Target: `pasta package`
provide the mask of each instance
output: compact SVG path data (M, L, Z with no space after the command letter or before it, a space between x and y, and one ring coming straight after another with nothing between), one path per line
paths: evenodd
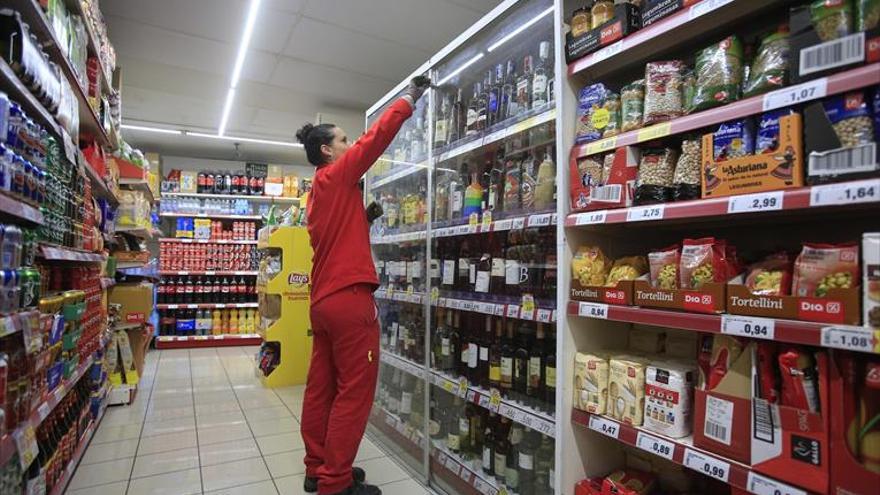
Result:
M698 111L730 103L738 99L743 77L743 48L738 36L729 36L721 41L700 51L696 60L696 82L694 98L688 111Z
M697 239L684 239L679 269L680 283L680 289L700 289L705 283L714 282L724 282L737 273L738 269L736 261L735 249L723 240L717 240L712 237Z
M644 256L631 256L618 259L613 264L608 274L605 285L611 287L616 286L619 281L628 280L634 280L647 272L647 264Z
M609 383L609 401L607 414L616 419L633 426L641 426L643 422L644 404L645 374L648 361L640 357L623 355L614 357L610 360Z
M696 376L696 368L692 365L674 362L659 362L651 364L647 367L645 381L645 396L644 428L674 438L681 438L690 434L692 426L692 412L693 392Z
M859 244L853 243L837 245L827 244L805 243L795 262L793 278L793 294L800 297L826 297L829 289L838 288L845 289L855 287L857 283L859 270Z
M652 287L662 289L670 290L677 289L679 285L678 282L679 278L678 273L681 255L681 247L678 245L674 245L662 250L649 253L650 280Z
M582 246L578 248L572 261L572 273L573 279L578 281L582 286L601 286L605 284L607 274L610 267L609 261L600 248L592 246Z
M575 381L574 404L577 409L596 414L605 414L608 395L609 361L607 356L593 354L577 353L575 359Z
M823 41L829 41L849 35L852 31L853 23L852 0L813 0L810 5L811 20L814 28L819 38Z
M790 294L792 271L792 262L787 253L782 252L769 256L764 260L750 266L745 281L745 285L752 294L761 295L781 296Z

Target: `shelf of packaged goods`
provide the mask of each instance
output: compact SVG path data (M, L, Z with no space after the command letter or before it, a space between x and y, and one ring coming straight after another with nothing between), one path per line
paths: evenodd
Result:
M44 244L40 245L42 258L51 261L91 262L103 262L107 260L107 256L102 253L86 252L63 247Z
M155 279L159 279L160 275L157 269L155 261L144 266L135 268L122 268L124 269L117 268L117 273L128 276L134 276Z
M526 215L492 220L490 216L484 216L485 221L472 224L467 224L448 226L440 226L432 227L431 234L431 238L458 236L492 232L516 230L524 228L541 227L546 227L556 225L558 220L558 215L554 212L544 212Z
M120 178L118 182L120 186L125 186L131 190L143 192L147 197L148 202L152 204L156 201L149 183L146 179Z
M427 161L423 161L419 163L409 163L381 158L376 162L391 163L394 170L377 178L371 178L369 184L369 188L379 188L393 183L415 173L428 170L429 166Z
M686 48L697 42L703 42L708 33L716 29L718 25L732 23L754 16L762 10L783 5L791 2L783 0L768 0L757 2L726 0L705 0L637 31L618 41L580 58L568 64L568 75L574 75L586 71L593 80L610 73L628 66L638 65L662 55L671 49L677 47Z
M424 241L427 237L427 232L424 230L415 230L417 231L372 236L370 242L374 245L395 244L409 242Z
M637 307L585 302L569 301L568 314L574 316L620 322L649 325L708 333L722 333L751 338L760 338L783 342L880 354L880 330L873 330L867 327L737 315L717 314L703 314ZM760 329L761 336L750 333L749 328Z
M377 429L387 436L398 446L405 450L405 452L415 459L422 460L422 451L425 447L422 432L403 421L395 414L376 403L371 409L371 424Z
M158 242L169 243L200 244L220 244L243 245L258 245L258 240L224 240L202 239L174 238L160 238Z
M21 312L0 316L0 338L10 335L19 331L26 325L29 325L33 318L40 316L38 311L21 311Z
M544 301L537 301L535 308L527 310L522 309L521 299L516 300L511 296L503 296L483 295L479 297L465 293L456 293L456 297L445 297L438 294L429 298L432 306L504 317L544 323L556 322L557 316L557 311L551 307L546 306ZM390 290L385 286L374 291L374 296L378 299L391 300L416 304L423 304L429 296L422 292L415 292Z
M102 198L106 200L113 206L118 206L119 200L117 195L98 174L98 173L88 162L82 152L78 150L77 155L78 162L80 163L89 178L92 188L92 195L97 198Z
M259 303L254 302L252 303L209 303L187 304L157 304L157 308L161 310L192 309L227 309L254 308L259 307Z
M262 221L263 217L260 215L243 215L221 214L210 214L200 213L196 214L176 213L170 213L164 212L159 214L160 217L175 218L205 218L225 220L239 220Z
M0 437L0 466L4 466L18 449L16 438L20 438L23 443L29 438L36 442L32 434L74 387L93 363L93 356L91 356L78 366L69 379L60 382L53 391L47 394L26 420L20 423L15 430ZM24 461L29 465L32 459Z
M148 239L152 238L152 227L117 227L115 231L117 233L126 234L141 238Z
M754 472L750 467L741 463L693 446L690 437L675 439L623 423L605 416L572 409L572 423L576 424L622 443L668 460L742 490L746 490L750 493L759 493L794 495L808 495L806 491Z
M245 346L260 345L263 341L262 337L257 334L228 334L224 335L184 336L156 336L156 349L170 349L212 347Z
M464 154L469 153L478 149L540 125L554 120L556 116L555 103L550 103L545 109L534 111L539 113L531 112L522 117L515 119L511 122L501 122L501 128L489 129L486 133L473 139L468 139L465 143L456 142L448 149L439 153L435 156L434 163L438 164Z
M380 359L382 362L423 380L426 376L426 367L411 360L398 355L390 351L383 349L380 353Z
M103 146L109 146L110 142L97 114L89 104L88 96L80 84L76 73L70 61L63 51L46 15L37 0L10 0L10 7L20 13L23 20L29 24L31 33L37 37L42 47L49 56L50 60L59 66L61 74L67 79L78 102L78 108L80 127L80 133L94 139Z
M0 216L9 216L39 225L43 225L43 216L39 209L6 194L0 193Z
M610 151L616 148L655 140L671 135L679 134L761 113L770 110L802 103L880 83L880 62L868 65L767 93L737 101L723 106L684 116L662 123L584 144L577 144L572 149L571 158L577 158Z
M568 227L651 221L650 222L726 216L731 219L737 214L762 214L766 212L807 210L814 211L819 208L850 207L845 211L850 212L852 207L875 207L880 201L880 179L870 179L804 187L780 191L667 203L647 206L593 211L569 214L564 223Z
M215 271L211 270L199 271L188 271L166 270L161 270L157 273L161 276L171 275L174 276L199 275L211 276L215 275L220 276L257 276L259 271Z
M78 1L73 2L67 2L69 13L80 16L86 33L89 55L94 57L98 60L100 69L99 72L102 79L101 84L102 90L102 94L109 94L112 86L112 75L107 71L102 62L100 54L101 50L97 37L89 20L90 16L84 9L84 2Z
M473 385L464 377L455 378L440 371L431 370L431 383L470 402L497 414L501 415L550 437L555 437L555 419L546 414L512 400L502 398L498 390L487 390Z
M284 203L291 203L295 204L300 202L300 198L296 198L275 196L253 195L216 194L200 193L162 192L160 198L176 198L180 197L187 198L216 199L240 199L257 202Z
M85 430L73 455L49 495L61 495L65 493L68 485L72 479L81 460L103 418L109 403L105 396L100 406L97 418L93 419Z

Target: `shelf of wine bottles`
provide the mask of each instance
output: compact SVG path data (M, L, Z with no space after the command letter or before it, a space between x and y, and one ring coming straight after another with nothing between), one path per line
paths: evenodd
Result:
M478 299L472 294L466 294L462 297L441 297L438 292L436 297L427 296L423 293L390 290L382 286L373 294L377 299L411 303L419 305L429 301L432 306L504 317L546 323L556 322L557 314L552 301L535 301L536 307L529 307L523 308L522 300L503 296L482 296ZM538 303L548 307L537 307Z

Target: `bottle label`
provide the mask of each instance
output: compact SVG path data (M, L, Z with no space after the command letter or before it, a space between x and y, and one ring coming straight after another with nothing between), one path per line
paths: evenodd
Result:
M502 372L501 369L501 365L497 366L490 366L489 371L489 380L496 383L501 381Z
M532 388L539 388L541 381L541 359L538 357L532 357L529 361L529 383Z
M476 276L477 272L475 264L471 264L468 266L469 282L471 284L476 285Z
M478 367L478 358L479 358L478 354L479 350L477 345L473 343L469 343L468 348L468 364L469 368L474 369Z
M498 452L496 451L494 455L495 467L495 471L496 475L500 476L504 476L506 472L506 455L502 452Z
M508 357L502 357L501 362L500 370L501 376L512 380L513 372L513 359Z
M534 460L532 455L528 455L520 452L518 458L518 464L521 469L528 470L534 470Z
M447 436L447 447L451 450L455 451L459 450L460 446L460 436L456 434L449 433Z
M505 260L501 258L493 258L491 266L491 277L506 277Z
M506 285L519 285L521 276L521 269L520 264L517 260L507 259L505 262L505 281Z
M545 366L545 383L548 388L555 388L556 384L556 370L555 366Z
M476 274L475 292L488 293L490 286L490 272L486 271L481 271Z
M458 267L459 277L462 278L469 276L470 268L470 263L468 258L459 258Z
M400 414L410 414L412 409L412 393L407 392L403 392L401 396Z
M468 437L470 430L470 422L467 417L459 418L459 437Z
M434 140L435 144L440 143L445 143L447 135L447 123L446 119L437 119L435 126L435 131Z
M440 260L436 259L431 259L430 263L429 274L430 278L434 279L438 279L441 275L440 264Z
M482 466L484 470L489 470L491 466L492 456L492 451L490 446L485 445L483 449L482 460Z
M470 361L470 351L468 346L463 346L461 352L461 363L468 365Z
M498 106L498 95L496 91L494 91L489 93L489 97L487 106L489 112L493 113L493 114L497 112Z
M451 352L450 345L450 339L448 338L442 338L441 341L441 355L445 357L449 356Z
M489 348L487 347L482 347L482 345L479 349L480 356L479 357L480 361L488 361L489 357Z
M505 471L505 482L508 487L514 490L517 490L519 486L519 473L515 466L513 467L508 467Z
M455 260L444 260L442 274L442 278L441 285L454 285L455 271Z
M429 432L430 436L435 437L439 434L441 429L440 424L438 421L432 419L432 420L429 421Z
M478 113L476 109L468 109L466 117L466 124L468 131L473 131L476 124L478 117Z
M450 194L451 215L459 215L463 207L463 195L461 190L457 189Z

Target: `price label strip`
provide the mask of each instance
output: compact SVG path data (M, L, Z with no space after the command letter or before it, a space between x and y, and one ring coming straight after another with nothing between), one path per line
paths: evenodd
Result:
M691 7L689 13L689 19L691 20L709 13L732 2L734 0L704 0Z
M729 463L694 450L690 448L686 448L684 458L684 464L685 466L698 472L714 478L726 483L728 482L730 471L730 465Z
M777 90L766 94L763 99L763 111L767 111L788 106L796 105L803 102L825 97L827 93L827 78L822 78Z
M603 224L606 222L607 214L607 210L601 210L593 212L578 214L575 218L575 222L576 226L588 225Z
M784 191L773 191L764 193L750 194L730 197L728 201L728 214L745 213L753 213L757 212L783 210Z
M673 443L642 432L639 432L637 436L637 447L648 452L665 458L669 460L673 459L675 448L675 444Z
M591 415L589 421L588 426L590 429L609 437L616 439L618 439L620 428L619 423L602 417L601 416Z
M39 449L35 431L32 425L28 424L26 427L20 428L13 432L13 437L19 457L20 464L23 471L27 471L29 467L39 453Z
M655 205L640 207L632 207L627 210L627 222L654 221L664 219L665 205L659 204L661 205Z
M619 53L623 50L623 39L596 51L592 58L593 63L603 61Z
M880 202L880 179L874 179L847 183L831 184L816 186L812 186L810 194L810 206L829 206L861 203Z
M821 345L825 347L829 347L853 351L873 353L880 353L880 331L875 331L867 327L851 326L841 326L822 327L821 331Z
M773 340L775 335L775 320L766 318L726 315L722 315L721 329L721 333L752 338L757 338Z
M807 492L793 487L786 484L750 471L747 480L747 490L752 493L758 495L807 495Z
M600 319L607 319L609 307L607 304L598 303L580 302L578 312L579 316Z

